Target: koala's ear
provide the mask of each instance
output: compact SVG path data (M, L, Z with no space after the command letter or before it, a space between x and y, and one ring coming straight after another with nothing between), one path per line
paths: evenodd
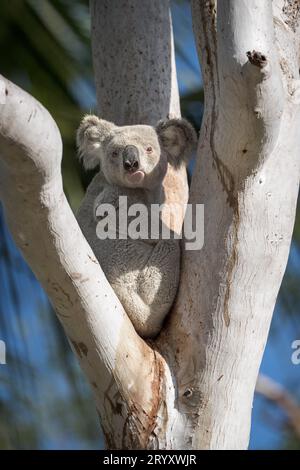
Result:
M169 163L177 169L183 163L188 163L190 157L193 150L195 149L197 141L197 135L194 129L190 123L184 119L180 118L175 118L164 120L158 122L156 129L162 148L166 151Z
M76 134L76 139L80 161L81 159L86 170L87 169L93 169L100 163L101 147L105 139L108 138L111 133L116 126L112 123L99 118L94 115L86 115L82 120Z

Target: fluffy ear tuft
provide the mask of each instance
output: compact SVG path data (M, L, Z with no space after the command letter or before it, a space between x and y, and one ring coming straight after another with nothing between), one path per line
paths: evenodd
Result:
M174 119L161 120L157 125L156 129L162 148L167 152L169 163L176 168L180 167L182 163L187 164L191 156L192 151L195 149L197 141L197 136L196 132L190 123L186 120L182 118L172 118Z
M81 122L76 135L76 141L80 160L82 160L85 169L93 169L100 163L101 147L105 139L108 138L112 131L116 127L113 123L101 119L94 115L85 115Z

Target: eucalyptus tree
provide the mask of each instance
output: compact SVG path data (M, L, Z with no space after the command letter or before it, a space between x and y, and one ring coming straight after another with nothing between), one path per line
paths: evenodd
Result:
M165 183L166 201L205 205L204 245L201 250L182 252L181 280L176 301L159 336L154 341L146 341L137 334L80 230L64 194L60 167L62 152L61 136L53 119L42 105L4 77L0 78L0 110L1 196L10 228L19 247L48 294L83 370L92 388L108 448L201 449L245 449L248 444L253 396L257 376L277 295L286 265L294 222L299 180L299 39L299 8L297 2L289 0L207 0L192 0L194 30L204 82L205 108L198 147L196 164L189 195L185 171L168 171ZM169 3L165 0L96 1L91 0L92 48L99 115L118 124L154 123L159 119L180 114Z

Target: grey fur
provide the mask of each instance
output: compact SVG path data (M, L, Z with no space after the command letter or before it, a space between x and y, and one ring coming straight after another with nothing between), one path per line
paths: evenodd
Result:
M92 168L100 164L100 170L91 182L77 215L79 224L106 276L125 309L137 332L144 337L152 337L158 335L164 320L174 301L179 281L180 263L180 249L179 240L123 239L99 239L96 233L97 219L94 209L103 203L110 203L118 210L119 196L128 196L128 206L139 202L150 208L151 204L163 204L164 196L162 182L167 170L168 161L176 167L187 162L196 141L195 131L187 121L179 119L160 122L156 128L144 125L126 126L119 127L95 116L85 116L77 132L77 142L79 153L85 168ZM124 158L128 153L123 150L128 146L133 147L138 155L139 167L143 176L141 180L124 170Z

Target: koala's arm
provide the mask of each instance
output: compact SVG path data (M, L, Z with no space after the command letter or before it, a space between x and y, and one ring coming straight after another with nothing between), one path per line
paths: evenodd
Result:
M127 259L127 265L129 269L121 275L112 280L112 285L123 305L137 332L143 337L153 337L157 335L161 329L163 322L173 303L176 295L179 281L180 271L180 248L178 240L162 240L151 246L142 241L138 242L136 240L132 246L128 245L128 249L123 254ZM135 269L138 264L144 264Z
M95 176L88 187L85 195L79 208L76 216L80 226L83 230L87 225L92 224L95 231L96 214L95 214L97 206L103 203L109 203L113 206L117 206L118 202L119 194L118 190L110 185L109 186L103 176L99 171Z
M117 193L103 183L100 176L96 175L89 188L77 214L77 218L82 231L89 243L106 276L138 333L144 337L155 337L161 329L164 320L174 301L179 281L180 249L178 240L161 240L153 244L142 240L100 240L96 234L97 220L95 213L95 204L103 202L113 202L117 197Z

